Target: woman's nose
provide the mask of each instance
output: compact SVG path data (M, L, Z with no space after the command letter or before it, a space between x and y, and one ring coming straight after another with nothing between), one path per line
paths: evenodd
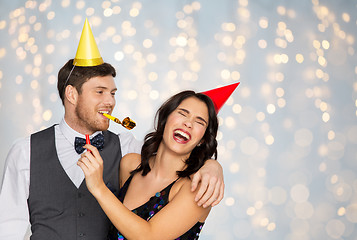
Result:
M190 119L186 119L188 120L185 120L184 125L188 128L192 128L192 123Z

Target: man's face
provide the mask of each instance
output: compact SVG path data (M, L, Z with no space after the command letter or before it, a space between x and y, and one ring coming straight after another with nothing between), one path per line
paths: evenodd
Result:
M108 129L109 125L109 120L100 113L105 112L111 114L115 105L115 94L117 90L114 80L112 76L106 76L102 77L98 76L90 79L82 85L82 92L78 96L75 108L75 115L77 119L76 123L77 131L84 133L93 133L96 131L103 131Z

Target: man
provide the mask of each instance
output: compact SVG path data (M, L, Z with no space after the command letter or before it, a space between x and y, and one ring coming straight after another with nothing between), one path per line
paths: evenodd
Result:
M104 160L104 181L114 194L118 194L118 168L121 157L130 152L140 153L141 145L129 132L117 135L107 130L110 122L101 113L111 114L114 108L116 87L114 81L116 74L115 70L110 64L104 63L97 48L87 20L86 20L75 59L67 62L60 70L58 76L58 91L65 109L64 117L60 123L30 136L14 144L8 155L4 170L3 183L0 194L0 239L13 240L23 239L30 222L32 233L31 239L35 240L48 239L106 239L111 224L92 195L87 190L82 170L77 166L77 162L83 149L80 144L75 143L76 138L89 134L93 145L96 143ZM223 198L223 179L221 166L214 161L209 161L194 178L193 188L197 187L198 182L202 180L197 198L198 204L215 205ZM90 49L81 47L90 45Z

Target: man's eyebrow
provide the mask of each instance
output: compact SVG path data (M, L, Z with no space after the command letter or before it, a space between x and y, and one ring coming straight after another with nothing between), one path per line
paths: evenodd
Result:
M109 89L107 87L101 86L97 86L96 89ZM117 88L115 88L110 91L117 91Z
M197 116L197 120L198 119L202 121L206 124L208 124L206 120L199 116ZM187 109L181 108L177 109L183 111L188 114L190 113Z

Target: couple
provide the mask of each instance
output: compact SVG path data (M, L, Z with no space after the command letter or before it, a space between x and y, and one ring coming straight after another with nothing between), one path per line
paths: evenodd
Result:
M117 135L107 130L110 121L103 117L100 112L111 113L115 105L115 97L116 87L114 82L115 70L111 65L103 62L100 56L95 56L97 49L91 52L91 59L87 62L79 57L80 44L74 61L69 60L59 72L58 79L58 90L65 109L65 115L60 123L17 142L12 148L7 157L0 196L0 239L23 239L29 222L31 223L32 239L106 239L110 230L110 219L124 236L132 239L131 230L147 240L146 233L137 231L146 223L122 206L116 198L120 195L123 200L128 189L124 203L130 210L144 203L152 192L159 191L159 203L154 208L163 211L151 220L159 219L163 215L169 217L161 227L160 232L167 228L167 224L177 224L176 236L166 236L170 239L178 237L191 228L187 225L184 230L181 224L186 224L187 219L180 216L187 207L189 213L193 208L195 217L189 222L196 221L195 226L204 220L209 210L208 206L217 204L223 197L223 179L221 167L215 160L209 160L198 170L208 155L198 163L190 161L184 162L177 161L178 157L188 156L191 150L181 146L188 142L192 149L192 141L187 141L187 130L175 133L175 144L169 142L165 144L165 136L160 140L154 135L148 135L141 152L141 144L129 133ZM78 163L85 171L88 188L83 180L84 176L82 169L76 165L82 148L74 149L75 139L89 133L93 142L97 138L104 139L104 146L98 146L99 152L90 145L85 146L93 153L85 152ZM207 105L197 112L186 113L192 109L188 108L177 114L192 114L207 122L205 128L210 129L212 106ZM164 112L163 117L169 119L178 109L179 105L185 103L183 98L181 102L176 102L175 109L169 109L172 113ZM176 208L182 203L179 197L198 200L183 208ZM173 178L175 171L181 171L165 191L160 191L160 187L168 184ZM190 135L196 142L200 134L208 134L207 130ZM166 165L168 159L161 159L162 156L169 156L173 161ZM144 159L141 163L141 158L134 153L141 153ZM180 149L176 149L177 141L181 142ZM188 176L195 172L191 180L183 176ZM195 96L186 100L198 101ZM217 150L211 146L209 150L213 153ZM197 148L199 154L207 152ZM122 238L116 232L114 238ZM143 229L154 229L145 225ZM205 115L199 116L203 111L207 111ZM160 162L153 161L160 156ZM120 193L118 187L124 185ZM167 200L171 203L163 207ZM160 129L165 130L163 125ZM140 167L136 168L140 162ZM119 173L119 163L121 168Z

